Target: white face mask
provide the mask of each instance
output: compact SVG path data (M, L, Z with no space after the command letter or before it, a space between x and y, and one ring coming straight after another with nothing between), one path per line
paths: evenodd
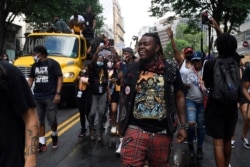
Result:
M40 59L41 58L37 56L39 55L34 55L36 56L33 56L34 61L37 63Z
M112 68L113 67L113 63L112 62L108 62L107 65L108 68Z

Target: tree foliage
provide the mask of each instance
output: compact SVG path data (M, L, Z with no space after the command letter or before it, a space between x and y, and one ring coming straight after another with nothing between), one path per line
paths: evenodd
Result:
M164 50L164 54L166 57L166 59L173 59L174 57L174 55L172 47L171 42L168 42ZM180 48L184 48L188 46L190 46L189 42L183 39L175 39L175 42L177 47L179 51L180 52L181 52Z
M86 9L90 6L92 7L92 11L97 15L97 29L101 27L103 25L103 21L102 17L98 17L98 15L103 12L102 11L103 9L98 0L87 0L83 1L77 0L63 0L65 1L57 0L52 0L53 2L51 5L51 1L46 0L46 2L43 1L41 5L41 3L34 4L34 6L35 10L32 12L28 14L26 14L26 19L25 21L29 23L36 23L32 25L36 27L36 28L43 29L46 24L47 23L51 22L55 16L57 16L67 22L72 14L77 13L81 15L86 12ZM34 12L36 11L41 11L39 12Z
M223 25L223 31L229 33L232 31L237 29L245 20L249 12L250 6L250 0L194 0L151 0L151 4L150 11L152 12L152 16L156 17L160 17L164 16L168 12L174 12L181 17L190 18L190 21L199 20L201 19L201 12L207 11L218 23Z
M187 25L183 24L178 24L176 28L176 32L174 35L176 45L179 52L181 52L182 49L186 47L191 47L195 50L197 51L201 51L201 36L202 38L205 36L204 32L200 32L198 31L191 33L185 32L187 29ZM166 54L166 58L170 59L174 58L172 46L170 41L169 41L166 46L164 50L165 56ZM206 50L205 51L206 53L207 47L206 47L202 49Z
M67 22L69 18L73 13L77 12L82 15L86 10L89 5L91 5L94 13L96 14L97 25L96 28L100 28L103 24L103 18L98 16L102 11L103 9L98 0L83 0L85 1L77 0L45 0L41 1L29 0L1 0L0 3L0 53L4 52L3 51L3 47L6 39L6 34L9 26L17 16L25 15L25 22L29 23L35 29L43 30L46 29L49 23L52 22L54 17L57 16L61 18Z

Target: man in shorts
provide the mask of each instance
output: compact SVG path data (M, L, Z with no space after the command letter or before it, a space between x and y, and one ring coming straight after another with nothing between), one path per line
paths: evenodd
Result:
M57 120L57 106L61 99L60 94L62 86L62 79L63 81L62 72L59 63L54 60L46 57L48 54L46 48L42 46L36 46L33 51L33 57L35 62L32 66L28 81L30 87L32 87L33 83L35 84L33 90L35 99L40 123L39 136L39 145L38 152L44 152L47 150L45 134L45 115L47 118L49 126L50 125L52 132L51 136L52 140L52 146L54 149L58 147L58 143Z

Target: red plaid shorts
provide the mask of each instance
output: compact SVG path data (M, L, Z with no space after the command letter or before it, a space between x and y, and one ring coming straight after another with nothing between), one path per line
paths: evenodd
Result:
M149 166L156 167L169 167L169 161L172 145L173 137L166 134L160 134L147 132L135 126L129 126L127 129L122 141L121 158L122 165L126 167L142 167L147 159L148 163L149 161Z

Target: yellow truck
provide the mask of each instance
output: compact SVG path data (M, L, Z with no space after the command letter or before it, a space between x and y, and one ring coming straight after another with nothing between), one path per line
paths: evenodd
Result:
M32 65L34 63L33 56L32 57L33 48L38 45L42 45L46 47L48 53L48 57L53 59L57 61L60 65L62 70L63 76L63 86L61 94L61 105L68 104L75 104L75 86L74 82L80 71L84 65L87 55L87 50L86 39L79 35L74 34L58 33L49 33L44 32L40 33L32 33L27 36L22 53L14 62L14 65L20 69L27 79Z

